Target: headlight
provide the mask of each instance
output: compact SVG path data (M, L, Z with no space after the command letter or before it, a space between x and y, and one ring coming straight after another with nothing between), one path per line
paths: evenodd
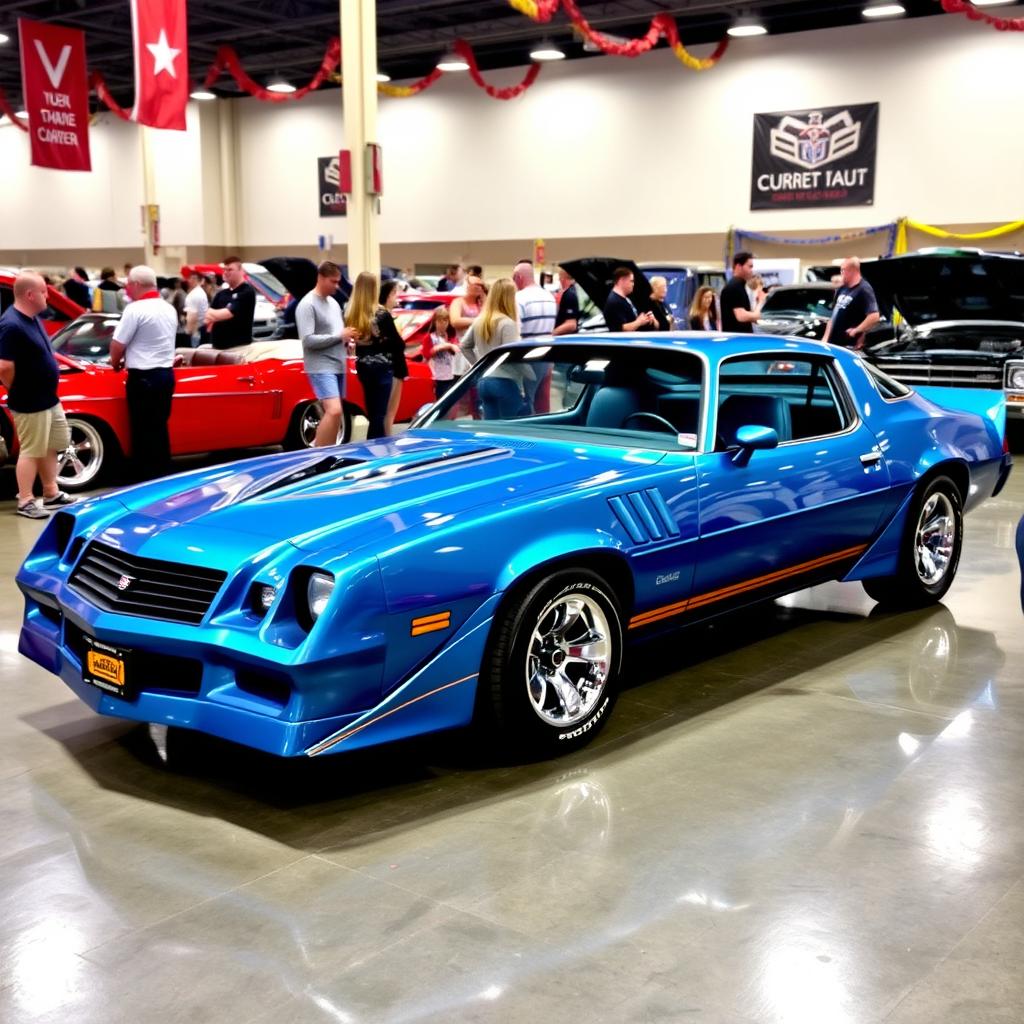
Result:
M1024 390L1024 367L1015 367L1010 370L1008 377L1008 387L1014 390Z
M310 617L314 623L324 611L335 586L335 581L333 577L323 573L315 572L310 576L307 586L307 600Z

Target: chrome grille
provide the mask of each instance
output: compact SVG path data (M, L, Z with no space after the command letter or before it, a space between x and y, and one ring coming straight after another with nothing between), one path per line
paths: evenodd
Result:
M878 368L898 381L909 386L924 385L997 389L1002 388L1002 370L998 367L959 365L927 364L913 364L896 361L879 360L876 364Z
M130 555L104 544L93 542L87 548L70 578L70 586L89 602L103 609L124 614L189 624L200 624L227 575L225 572L181 565L175 563Z

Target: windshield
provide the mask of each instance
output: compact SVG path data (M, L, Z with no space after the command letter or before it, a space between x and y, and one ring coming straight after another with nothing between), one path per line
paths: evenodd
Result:
M273 302L280 302L288 292L286 287L278 278L260 264L245 263L243 268L251 282Z
M831 289L809 288L786 288L772 290L768 295L762 308L763 313L775 315L800 316L815 315L825 319L830 317L834 293Z
M98 318L81 318L62 330L51 339L52 348L63 355L84 361L96 362L107 361L113 333L119 321L117 318Z
M640 343L611 345L572 343L500 349L485 356L414 425L481 431L492 428L501 434L543 435L665 450L696 449L702 402L702 362L685 348L648 347Z

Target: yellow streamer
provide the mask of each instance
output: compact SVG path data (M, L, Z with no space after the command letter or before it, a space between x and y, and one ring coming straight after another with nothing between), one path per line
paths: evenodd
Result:
M713 67L716 62L705 58L697 58L688 52L682 43L677 43L673 48L674 55L685 65L693 70L700 71L707 70Z
M509 0L510 6L533 20L537 20L539 16L538 6L534 0Z
M899 222L895 247L896 254L905 254L908 250L908 228L938 238L961 241L973 241L989 239L1024 230L1024 220L1010 222L988 230L970 233L961 233L951 232L941 228L912 220L908 218L901 218Z

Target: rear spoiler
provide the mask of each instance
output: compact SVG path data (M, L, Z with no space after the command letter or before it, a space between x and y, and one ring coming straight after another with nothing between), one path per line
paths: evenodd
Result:
M999 443L1002 444L1006 434L1006 401L1003 391L980 389L932 386L914 388L917 394L936 405L949 411L972 413L989 421L994 425Z

